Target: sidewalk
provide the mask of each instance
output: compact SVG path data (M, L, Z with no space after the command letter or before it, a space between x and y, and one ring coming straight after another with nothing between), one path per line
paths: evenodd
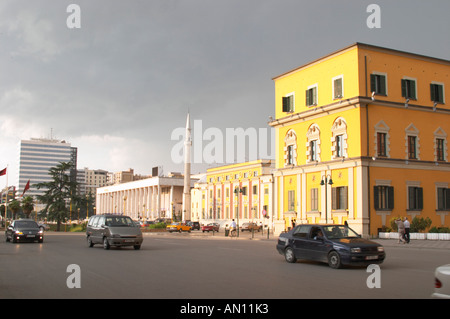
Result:
M411 240L409 244L400 243L399 244L397 239L371 239L374 241L386 247L390 247L413 248L423 248L442 249L446 249L450 250L450 241L448 240Z

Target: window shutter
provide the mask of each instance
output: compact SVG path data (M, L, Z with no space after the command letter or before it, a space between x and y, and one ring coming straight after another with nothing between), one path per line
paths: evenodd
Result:
M448 188L444 190L445 205L444 203L445 210L446 209L450 209L450 188L449 190Z
M388 186L388 204L387 208L390 209L394 209L394 187L392 186Z
M376 79L377 78L375 74L371 74L370 76L371 86L371 93L373 92L378 93L380 92L377 92Z
M408 80L409 87L408 89L409 93L409 97L415 99L416 99L416 94L415 81L410 80L409 82Z
M310 96L310 90L306 90L306 106L307 106L311 105Z
M408 187L408 209L414 209L416 208L415 201L415 187Z
M379 85L380 85L379 89L379 93L383 95L386 95L386 76L379 76L380 81Z
M313 101L311 101L313 105L317 104L317 89L315 86L312 90L312 96L313 94L312 100Z
M430 84L430 93L431 101L437 101L435 89L435 85L434 84Z
M345 186L341 188L341 199L342 197L341 209L348 209L348 188L349 187Z
M417 199L418 206L417 208L421 210L423 209L423 188L421 187L417 187L419 188L415 188L417 189L417 193L416 193L418 200Z
M379 205L379 188L378 186L374 186L373 188L374 196L374 206L375 210L378 210L380 208Z
M283 97L282 100L282 111L285 112L289 112L289 97Z
M439 102L443 103L444 102L443 93L443 85L436 85L437 87L437 96L436 100Z
M407 81L403 79L401 81L401 87L402 97L407 97Z
M332 189L332 209L335 210L337 209L337 189L338 188L334 187ZM327 184L325 184L325 187L327 187Z

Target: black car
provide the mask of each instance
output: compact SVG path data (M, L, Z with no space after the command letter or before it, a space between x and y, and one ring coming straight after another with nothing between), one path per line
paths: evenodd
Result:
M10 241L14 243L24 240L27 241L37 241L41 243L43 242L44 238L43 230L39 226L34 220L28 219L21 219L19 220L14 220L7 228L5 232L6 241Z
M193 230L200 230L200 223L198 222L194 222L190 221L185 224L192 227L190 228Z
M287 262L293 263L300 259L304 259L325 262L332 268L340 268L344 265L358 265L381 264L384 260L386 255L383 246L370 240L363 239L355 232L350 228L344 225L330 225L304 224L297 226L287 233L280 234L276 248L280 254L284 255Z

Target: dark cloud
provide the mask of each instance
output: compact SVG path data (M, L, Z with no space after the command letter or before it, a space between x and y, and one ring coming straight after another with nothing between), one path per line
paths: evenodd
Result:
M381 8L382 28L374 30L366 27L367 7L371 1L225 0L209 1L203 0L99 1L31 1L13 0L0 3L0 68L3 74L0 78L0 103L7 116L0 120L0 126L18 125L16 133L0 132L0 141L8 140L14 148L1 150L8 153L9 163L17 160L17 141L31 132L26 127L33 127L38 138L53 127L58 137L78 143L81 165L112 170L134 168L136 172L149 171L151 166L160 165L177 168L171 164L170 151L173 144L169 137L173 129L184 125L188 108L193 119L202 119L204 127L266 127L268 116L274 114L274 90L272 77L358 41L449 59L450 46L447 33L450 23L446 15L450 8L449 1L377 1ZM67 29L67 5L77 3L81 8L81 29ZM109 154L129 160L112 160ZM129 149L130 144L140 149L135 152ZM135 156L118 151L122 147ZM96 146L94 158L91 147Z

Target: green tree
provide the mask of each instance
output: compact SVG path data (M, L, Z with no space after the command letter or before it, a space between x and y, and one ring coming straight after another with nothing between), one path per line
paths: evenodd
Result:
M19 202L15 199L13 199L8 205L8 206L12 213L12 219L14 220L16 216L16 215L20 210L21 207L20 202Z
M37 198L41 203L45 205L44 209L39 214L46 215L48 219L53 220L57 222L57 231L60 231L61 223L66 221L68 219L70 212L70 207L73 205L78 206L84 201L81 197L77 195L77 191L76 191L78 184L75 180L70 177L70 172L73 167L72 162L62 162L55 167L50 168L49 174L53 179L49 182L44 182L33 185L33 187L46 189L44 195L38 195Z
M22 209L27 218L30 218L31 212L32 212L34 208L34 204L33 199L31 196L27 196L22 199Z

